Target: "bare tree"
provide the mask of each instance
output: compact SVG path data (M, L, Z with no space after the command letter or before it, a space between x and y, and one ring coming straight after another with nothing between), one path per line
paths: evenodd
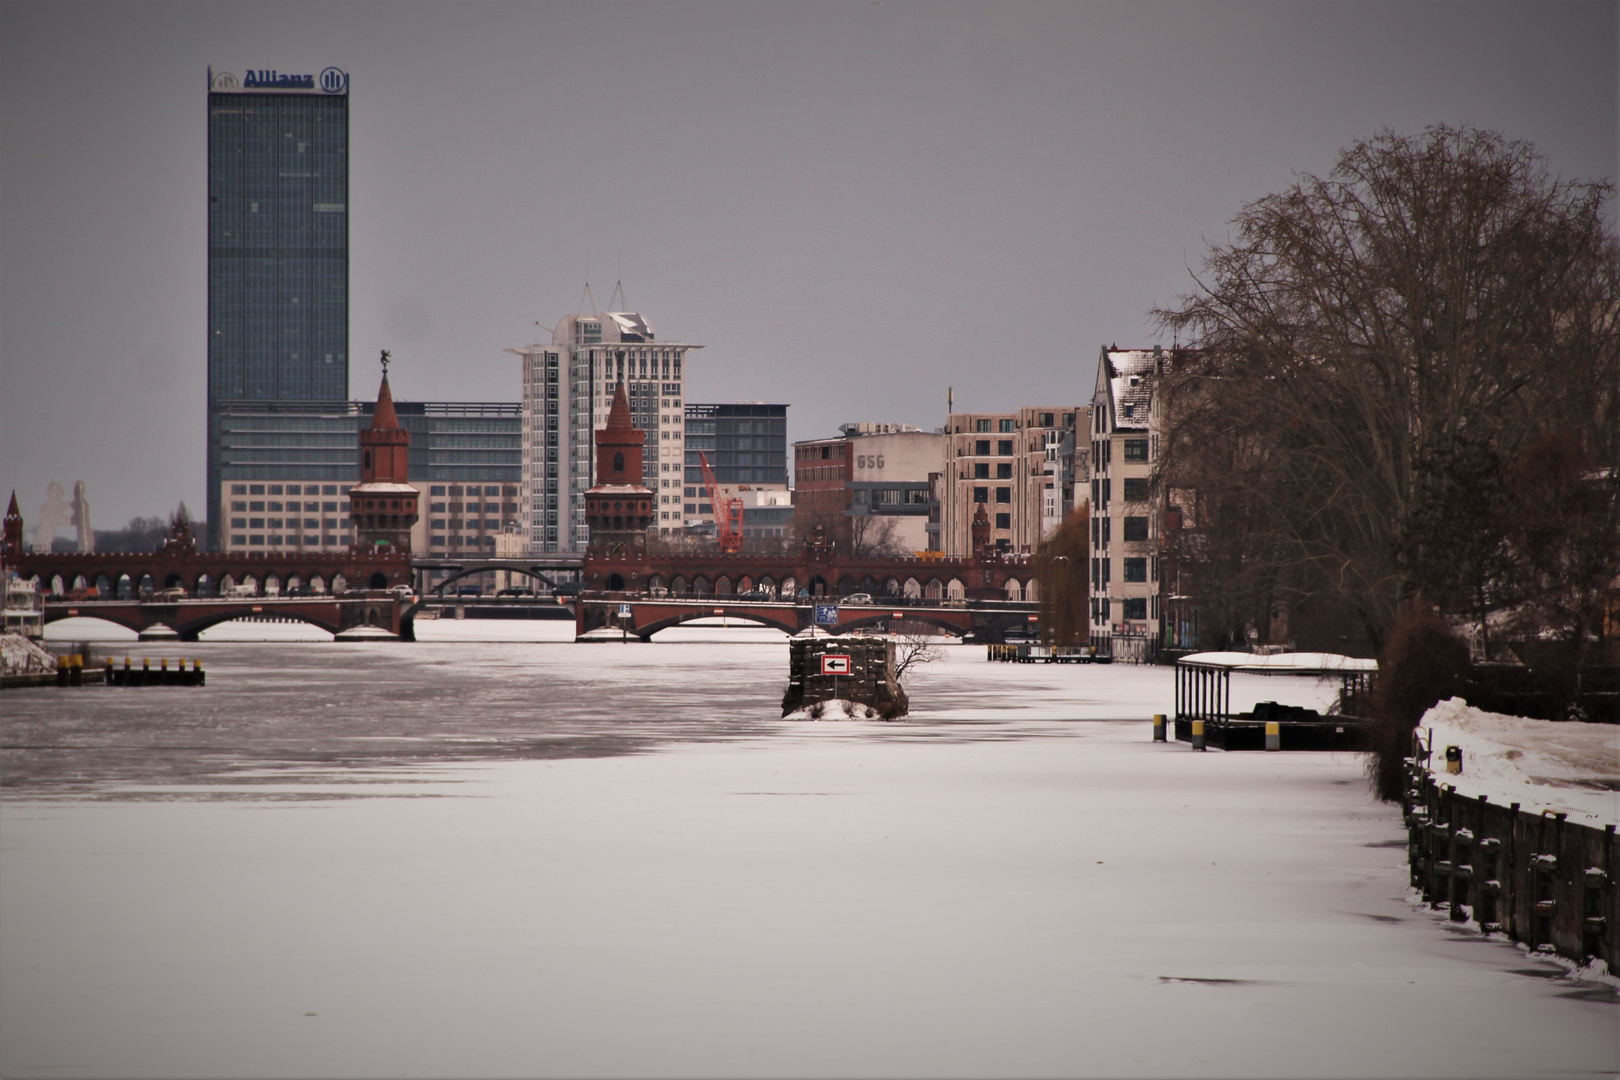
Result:
M1162 386L1168 411L1157 476L1161 487L1196 488L1200 528L1186 531L1176 555L1189 589L1221 633L1258 621L1278 602L1316 606L1323 627L1357 622L1371 647L1380 646L1404 601L1419 596L1483 619L1492 607L1513 602L1513 559L1503 560L1506 531L1491 491L1495 472L1554 430L1575 441L1595 474L1620 467L1620 251L1609 220L1612 185L1551 179L1537 150L1491 132L1439 126L1413 138L1387 132L1347 149L1327 177L1304 176L1289 189L1245 206L1234 221L1231 241L1210 248L1195 292L1156 318L1195 348L1175 353Z
M895 516L875 514L850 515L847 554L855 558L898 555L905 553L897 536L899 522Z
M1088 578L1089 558L1089 506L1084 505L1068 515L1050 537L1043 541L1035 556L1035 577L1041 582L1040 603L1040 625L1043 638L1048 645L1081 645L1089 640Z
M897 682L903 681L909 671L914 668L935 662L941 659L943 655L937 644L935 636L919 633L906 633L897 636L895 640L895 660L893 670L893 676Z

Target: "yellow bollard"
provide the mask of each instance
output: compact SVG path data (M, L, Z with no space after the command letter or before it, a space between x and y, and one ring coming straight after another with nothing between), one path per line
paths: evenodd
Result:
M1194 719L1191 723L1191 749L1198 751L1206 751L1206 745L1204 721L1200 719Z
M1267 721L1265 729L1265 751L1280 751L1280 723L1276 721Z
M1166 718L1165 714L1154 714L1153 719L1153 741L1158 742L1167 742L1166 725Z

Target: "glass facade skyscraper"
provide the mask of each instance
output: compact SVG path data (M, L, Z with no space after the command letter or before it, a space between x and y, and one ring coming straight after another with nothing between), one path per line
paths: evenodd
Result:
M288 75L273 71L209 72L208 212L208 523L210 548L220 547L223 414L231 402L346 403L348 396L348 76L338 68L329 68L317 75Z

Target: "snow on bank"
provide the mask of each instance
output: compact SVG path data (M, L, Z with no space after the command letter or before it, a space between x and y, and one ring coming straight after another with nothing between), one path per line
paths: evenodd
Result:
M1454 697L1432 707L1418 724L1432 748L1430 767L1437 779L1454 786L1463 796L1485 795L1504 806L1516 802L1533 813L1544 809L1569 813L1571 820L1592 824L1620 823L1620 729L1612 725L1538 720L1486 712ZM1459 775L1445 773L1444 756L1447 746L1461 747L1463 772Z

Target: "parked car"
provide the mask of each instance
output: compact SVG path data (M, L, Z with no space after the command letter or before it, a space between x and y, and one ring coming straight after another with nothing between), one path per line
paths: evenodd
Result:
M553 590L554 595L561 596L576 596L581 592L582 588L581 584L577 582L564 582L555 586Z
M525 588L511 587L498 590L496 596L500 597L507 596L514 597L535 596L534 590L530 588Z
M228 599L250 598L257 595L256 589L253 585L237 584L229 587L223 591L222 596Z
M773 595L770 591L762 589L752 589L737 594L737 600L754 601L769 601L774 599Z
M185 599L188 595L186 590L178 585L160 590L156 595L157 599L164 601L173 601Z
M409 598L413 596L413 590L411 586L407 585L399 585L393 587L388 590L393 595L403 598Z
M291 597L314 597L316 594L312 586L306 584L295 587L288 591L287 595Z
M841 598L840 603L848 605L869 605L873 603L873 599L871 595L867 593L853 593Z
M454 595L461 596L481 596L482 592L481 588L477 586L459 586L454 591Z

